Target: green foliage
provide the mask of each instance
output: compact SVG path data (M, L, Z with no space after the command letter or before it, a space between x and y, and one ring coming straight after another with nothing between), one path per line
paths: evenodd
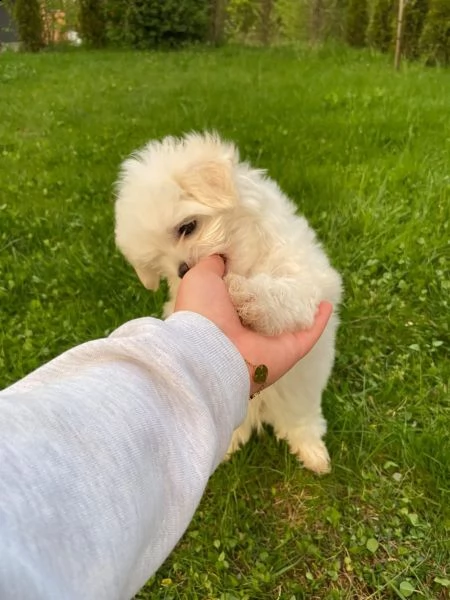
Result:
M397 21L398 0L163 0L60 0L41 0L41 4L49 9L63 9L66 14L66 29L74 26L74 7L79 5L79 26L81 36L89 47L100 47L106 44L144 49L149 48L176 48L194 42L208 42L219 46L228 41L264 45L289 41L312 40L320 45L329 39L346 41L350 46L361 47L367 44L383 52L393 51ZM448 15L450 11L450 0L408 0L405 5L403 31L402 54L409 59L417 59L422 56L427 64L448 64L450 60ZM37 5L38 0L18 0L18 5L30 10ZM12 1L4 0L7 6ZM39 42L34 47L40 47Z
M348 0L345 39L350 46L361 47L365 45L366 41L366 31L368 24L368 9L366 0Z
M260 51L254 48L186 49L176 53L113 51L1 55L0 69L0 388L76 344L105 335L129 319L159 313L165 292L148 293L114 247L112 185L122 159L150 139L193 129L214 128L238 144L242 157L270 173L315 227L334 264L344 276L345 300L340 310L337 363L323 399L328 424L327 443L332 459L332 474L319 478L299 467L283 442L277 442L270 432L254 438L227 463L219 466L186 535L138 597L150 600L294 600L398 600L414 589L413 599L427 600L448 598L450 446L448 442L449 320L450 289L448 255L450 232L450 203L448 114L450 81L447 71L412 64L397 78L384 56L367 51L326 45L310 51L297 45Z
M327 5L326 16L327 21L325 30L327 38L340 40L344 40L347 24L347 10L348 0L328 0L326 4ZM367 0L361 0L362 6L367 8ZM365 26L367 26L367 20Z
M274 7L276 28L275 35L277 40L299 41L306 38L308 11L307 6L301 2L294 2L291 0L277 0Z
M19 38L21 42L22 49L26 51L35 52L39 51L44 45L43 38L43 24L42 20L39 0L16 0L13 11L14 17L17 27Z
M368 41L371 46L383 52L386 52L391 49L393 44L396 19L395 4L394 0L375 0L369 25L367 32Z
M274 8L275 0L260 0L259 12L260 16L259 31L260 29L260 39L261 43L265 45L269 45L272 37L275 24L274 21Z
M416 59L419 57L419 43L429 5L429 0L408 0L404 12L404 20L402 42L402 49L403 53L407 58Z
M130 18L133 7L133 2L129 0L106 0L105 11L105 18L106 36L108 43L112 46L131 46L133 42L134 38L130 29Z
M257 28L259 14L258 9L258 3L254 0L229 0L227 7L227 17L226 30L229 38L236 39L239 41L245 41L254 34Z
M225 27L227 39L240 42L269 44L286 41L296 41L305 39L308 28L308 21L310 14L308 3L304 0L229 0L227 4L227 17Z
M430 4L423 31L420 42L421 53L426 63L431 65L435 64L450 65L450 4L449 0L430 0Z
M166 0L162 2L158 0L108 0L107 11L107 20L108 38L115 44L133 47L137 49L156 48L175 48L187 43L206 41L209 31L211 15L210 10L210 4L208 0Z
M99 48L105 45L106 41L105 5L105 0L79 0L79 33L84 43L93 48Z
M65 18L65 30L77 30L79 23L79 2L82 0L40 0L42 5L47 12L56 11L63 11Z

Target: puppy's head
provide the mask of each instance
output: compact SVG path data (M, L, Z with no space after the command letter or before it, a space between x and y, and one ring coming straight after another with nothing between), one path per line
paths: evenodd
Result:
M135 269L142 283L149 289L157 289L161 275L171 280L180 277L202 257L215 253L227 254L227 223L231 220L238 201L234 180L234 168L238 161L238 152L232 144L221 141L217 135L191 133L180 139L168 137L160 141L152 141L122 164L120 176L117 185L117 198L115 208L116 223L115 232L117 245Z

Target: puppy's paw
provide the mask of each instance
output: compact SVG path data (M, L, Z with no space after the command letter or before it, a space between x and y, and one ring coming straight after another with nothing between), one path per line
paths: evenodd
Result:
M318 474L325 474L330 472L331 470L330 458L326 447L323 441L319 439L316 440L294 445L290 444L292 453L296 455L301 462L303 463L304 467Z
M296 321L297 329L309 329L313 326L319 306L320 305L313 300L308 302L303 302L299 308L298 313L296 316Z
M298 303L297 309L297 313L295 316L296 328L307 329L311 328L314 323L315 319L318 309L319 302L314 298L308 298Z
M263 331L266 318L265 312L258 301L257 295L252 288L251 280L235 274L228 274L224 279L226 284L232 301L243 324L257 331Z
M229 293L234 305L237 310L244 305L255 301L255 296L252 292L250 285L249 280L242 276L230 273L225 276L224 281L227 286Z
M320 300L319 290L315 286L301 285L294 278L274 278L265 274L259 274L248 279L234 274L228 274L225 279L231 298L243 323L258 332L268 335L276 335L286 331L293 331L310 328L314 322Z

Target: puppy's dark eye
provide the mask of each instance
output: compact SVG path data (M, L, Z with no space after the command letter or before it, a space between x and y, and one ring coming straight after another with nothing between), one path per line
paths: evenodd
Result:
M186 237L192 234L195 230L197 226L197 224L196 219L192 221L187 223L185 223L179 227L177 232L179 237L183 236Z

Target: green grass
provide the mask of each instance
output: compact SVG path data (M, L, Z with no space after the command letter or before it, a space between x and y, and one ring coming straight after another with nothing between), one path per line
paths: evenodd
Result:
M176 53L71 52L36 56L0 55L0 382L5 386L76 343L107 334L127 319L158 312L165 293L150 294L142 288L113 245L112 186L120 160L150 138L210 127L237 141L245 158L268 170L314 225L346 283L336 367L324 398L324 410L329 423L327 442L333 460L333 473L321 479L303 470L270 433L253 441L214 474L193 524L173 553L138 598L235 599L334 599L447 598L450 585L448 539L450 524L448 487L450 458L448 384L450 145L450 72L407 65L396 75L384 57L333 49L309 51L291 48L268 50L228 48L218 51L187 51Z

